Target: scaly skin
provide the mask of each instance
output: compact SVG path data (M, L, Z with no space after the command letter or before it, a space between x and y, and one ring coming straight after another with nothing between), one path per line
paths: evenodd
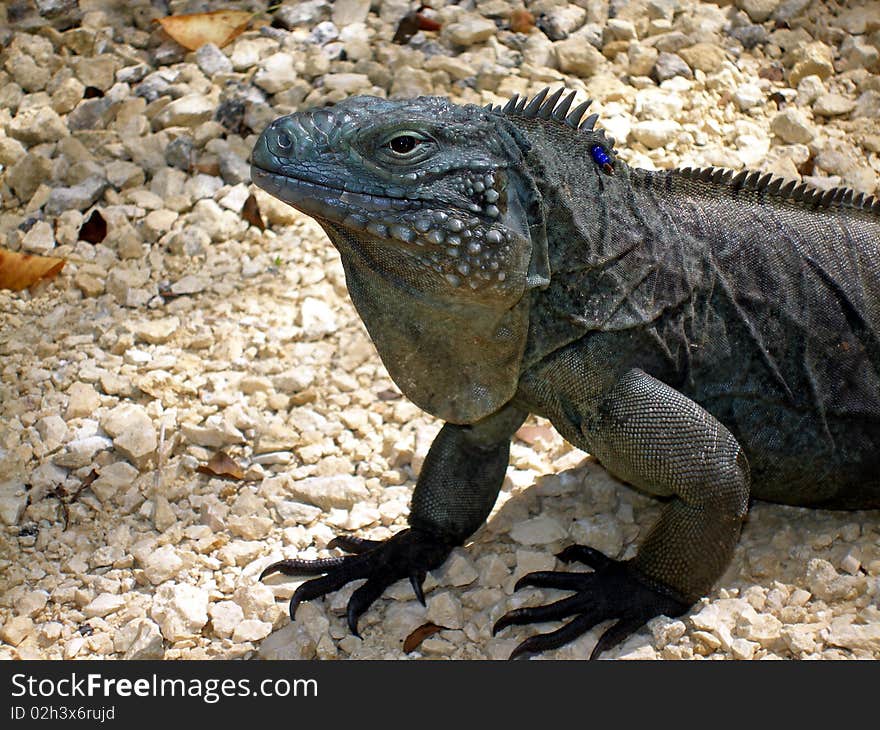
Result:
M661 516L631 561L616 561L586 547L571 546L559 558L585 562L593 573L544 572L527 575L519 584L564 588L576 593L549 606L511 611L495 627L576 616L559 630L524 641L514 656L558 647L604 621L614 621L597 643L592 656L614 646L656 614L679 615L709 591L730 561L750 497L832 508L880 508L880 202L843 190L824 193L754 174L713 170L650 172L629 168L614 157L612 143L562 91L494 108L461 107L439 98L392 101L363 97L281 118L264 130L253 151L253 182L319 221L341 254L350 294L390 374L407 398L447 422L430 449L413 496L409 529L382 543L343 539L337 544L355 555L315 561L281 561L265 572L323 574L298 588L290 606L324 595L355 579L368 578L349 603L349 625L356 631L358 616L395 580L409 577L420 600L423 576L482 525L498 494L508 460L509 440L529 412L545 416L572 444L595 455L613 473L642 490L668 499Z

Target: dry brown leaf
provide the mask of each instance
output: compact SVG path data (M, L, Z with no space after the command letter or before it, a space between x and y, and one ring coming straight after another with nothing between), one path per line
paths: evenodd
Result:
M445 628L429 622L414 629L406 639L403 644L403 649L405 653L413 652L425 639Z
M219 47L223 47L243 32L247 27L254 13L237 10L220 10L212 12L178 15L157 19L167 34L183 47L193 51L208 43L212 43Z
M0 289L9 289L13 291L19 291L30 287L43 280L52 278L60 272L65 264L65 260L57 257L47 257L10 251L0 248Z
M241 214L243 219L251 225L256 226L261 231L265 230L265 224L262 218L258 202L255 195L251 194L245 202Z
M233 459L220 450L213 455L206 465L201 465L197 468L197 472L214 476L226 477L238 480L244 479L244 471Z

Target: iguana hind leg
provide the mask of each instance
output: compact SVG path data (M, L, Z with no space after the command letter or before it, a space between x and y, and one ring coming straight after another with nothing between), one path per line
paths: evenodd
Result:
M337 590L353 580L367 579L353 594L346 609L349 628L356 636L358 619L391 584L401 579L409 579L417 598L424 603L421 585L427 572L442 565L454 547L461 544L483 524L496 500L504 478L509 457L510 436L525 419L525 412L509 406L473 425L445 424L434 441L424 462L412 499L409 528L384 541L363 540L349 536L338 537L329 546L338 547L354 554L315 560L283 560L269 566L263 571L262 578L277 572L289 575L321 575L298 586L291 599L290 610L292 620L300 602L318 598Z
M496 631L509 625L578 616L561 630L525 641L513 655L554 648L568 642L604 621L616 620L599 641L594 656L626 638L654 615L679 615L709 590L730 561L748 505L750 479L746 456L730 432L709 413L677 391L636 368L623 375L598 405L574 416L590 450L613 474L651 493L672 498L632 560L620 563L586 548L563 552L562 559L580 559L595 569L592 573L574 574L550 572L526 575L518 584L565 588L577 591L574 596L548 606L515 610L498 620Z

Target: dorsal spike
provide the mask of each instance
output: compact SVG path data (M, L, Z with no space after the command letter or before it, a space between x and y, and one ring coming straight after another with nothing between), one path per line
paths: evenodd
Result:
M579 127L581 118L593 101L589 99L577 106L569 113L564 122L569 126L575 129Z
M518 114L522 114L523 111L528 100L529 99L525 96L519 98L513 110L514 113Z
M828 206L836 202L839 198L840 189L836 188L833 188L823 192L820 199L819 203L824 206Z
M859 208L864 207L866 194L864 192L860 192L853 198L853 205Z
M805 200L805 195L808 190L806 183L801 182L800 184L796 185L792 192L793 199L801 201Z
M590 130L594 129L596 121L598 120L599 116L596 112L588 116L579 127L582 130Z
M739 189L745 186L747 178L749 177L750 171L748 170L742 170L736 174L731 181L731 185Z
M773 173L768 172L760 176L756 184L756 189L765 189L773 178Z
M546 87L535 96L523 110L522 115L532 117L536 116L544 100L549 92L549 87Z
M554 109L551 116L557 121L564 123L567 114L573 102L576 95L576 91L571 91Z
M854 194L855 190L848 188L844 196L843 197L842 201L844 205L852 205L853 201Z
M538 112L537 117L544 119L550 119L556 105L565 90L565 87L560 87L557 91L547 97L547 98L541 106Z
M782 187L779 194L785 197L790 197L794 189L798 184L797 180L790 180Z
M506 113L512 112L515 108L519 100L519 95L515 93L513 95L504 106L502 110L505 114Z
M777 177L772 180L768 186L767 190L768 194L774 195L774 196L778 195L780 188L785 181L784 178Z
M714 168L712 171L711 178L714 183L719 184L725 182L728 174L727 170L723 168Z

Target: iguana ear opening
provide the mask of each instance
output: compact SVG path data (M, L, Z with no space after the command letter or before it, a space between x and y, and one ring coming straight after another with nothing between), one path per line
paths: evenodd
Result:
M526 279L526 289L543 288L549 285L551 276L545 219L543 212L542 197L533 180L520 170L525 169L525 157L531 146L527 139L514 126L504 123L497 123L497 138L505 149L507 159L517 161L519 164L507 168L507 208L502 220L507 228L518 234L530 244L530 256Z
M544 217L542 212L541 197L533 183L518 173L510 172L508 181L507 198L507 210L502 220L507 228L517 233L530 244L530 256L526 279L526 289L544 288L550 284L550 269L547 237Z

